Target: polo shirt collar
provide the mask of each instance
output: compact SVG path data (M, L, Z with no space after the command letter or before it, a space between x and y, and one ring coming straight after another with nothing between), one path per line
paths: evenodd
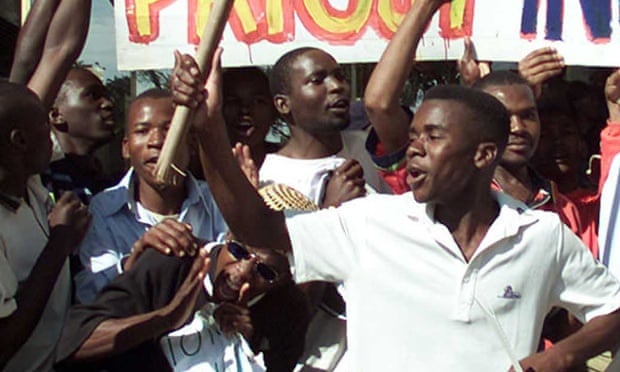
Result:
M531 202L528 203L528 208L537 209L550 202L555 204L556 192L557 194L556 188L553 182L544 178L533 169L528 166L528 172L531 178L533 186L536 192ZM491 186L493 190L503 191L502 186L493 178Z
M46 211L49 212L52 207L52 202L49 196L48 190L42 185L40 175L34 175L27 179L26 192L31 193L33 197L37 198L39 200L44 201ZM25 200L24 198L17 197L0 191L0 204L12 212L16 212Z
M129 170L117 185L105 191L110 193L110 197L102 206L102 214L105 216L110 216L119 212L121 209L126 208L136 214L140 222L145 222L141 216L137 215L137 209L135 197L136 173L131 167ZM197 180L188 172L185 183L187 194L182 206L179 218L182 219L187 212L189 207L200 202L201 198L201 191Z
M538 218L527 205L500 191L492 191L493 198L498 202L500 210L498 215L489 228L483 239L472 258L472 262L478 256L501 240L517 235L522 228L538 221ZM433 235L435 240L447 247L454 247L454 241L446 227L434 219L434 205L427 203L419 203L414 200L408 212L409 218L424 223ZM463 255L459 251L460 258Z

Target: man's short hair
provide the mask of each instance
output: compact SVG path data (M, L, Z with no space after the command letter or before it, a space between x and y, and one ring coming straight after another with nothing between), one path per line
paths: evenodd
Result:
M283 94L288 94L290 91L290 82L291 66L299 56L311 51L321 51L321 49L310 47L302 47L289 51L279 58L273 67L270 80L270 87L272 95Z
M431 100L448 100L458 102L467 108L472 115L468 118L463 118L468 121L466 124L470 131L477 134L476 138L482 141L491 141L497 144L500 153L503 152L507 144L510 131L510 116L505 107L500 101L491 95L479 90L456 85L441 85L428 90L425 95L424 101Z
M138 95L134 100L134 102L135 102L142 99L154 99L171 98L172 94L170 90L166 89L158 88L151 88L147 90Z
M66 78L62 83L55 98L54 102L54 106L57 106L65 100L67 95L67 91L70 85L71 85L71 81L70 76L71 72L81 72L92 75L96 78L101 81L101 78L94 73L90 68L81 66L74 65L69 71Z
M33 108L38 106L42 108L43 106L34 92L24 85L5 81L0 82L0 133L4 135L17 126L29 119L28 113L32 112Z
M475 89L484 90L489 87L494 86L519 85L525 85L529 87L527 80L520 75L511 71L493 71L476 82L472 87Z

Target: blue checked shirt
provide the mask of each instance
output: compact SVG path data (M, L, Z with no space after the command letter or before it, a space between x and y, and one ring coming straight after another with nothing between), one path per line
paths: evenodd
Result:
M96 195L92 200L89 208L93 218L92 225L80 247L79 256L84 269L75 276L77 300L81 303L91 303L99 291L122 271L122 259L130 254L133 244L151 227L157 224L157 220L137 204L133 196L135 173L130 169L118 184ZM183 203L178 220L191 225L194 236L206 240L216 240L227 231L227 226L205 182L197 180L190 174L186 180L187 197Z

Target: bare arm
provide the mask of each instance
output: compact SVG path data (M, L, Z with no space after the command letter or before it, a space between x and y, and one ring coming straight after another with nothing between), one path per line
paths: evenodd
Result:
M90 222L90 217L86 208L73 194L67 193L62 196L54 210L56 214L50 218L55 225L50 230L50 235L47 243L32 269L28 278L21 283L15 297L17 308L9 317L0 319L0 347L0 370L28 339L39 321L67 257L73 249L77 247L83 237Z
M370 121L385 149L389 153L400 150L408 142L409 118L400 106L399 97L405 83L412 69L418 44L427 24L435 12L445 0L422 0L413 2L411 8L381 57L370 78L365 91L364 101Z
M180 327L191 317L195 310L197 297L203 288L203 280L209 270L210 262L207 251L203 249L196 257L189 272L170 303L159 309L146 313L123 318L116 318L108 319L100 323L70 358L68 362L89 361L105 358L123 353L149 340L155 339L165 333Z
M585 324L580 330L554 345L554 347L544 352L538 353L524 359L520 362L524 369L531 368L538 372L551 371L567 371L576 366L583 365L588 359L608 350L615 350L618 343L618 335L620 331L620 310L617 310L610 314L594 318Z
M16 81L29 78L27 84L39 97L46 107L51 107L60 87L72 65L81 52L88 32L91 4L91 0L38 0L31 18L30 25L25 26L20 33L18 48L24 48L23 53L18 53L10 77ZM51 17L49 13L55 4L57 5ZM45 30L44 41L42 35L44 26ZM17 67L16 64L23 64L23 68ZM36 22L41 20L43 24Z
M233 157L221 110L220 90L221 86L221 68L219 61L221 49L215 55L214 60L206 87L208 92L207 109L205 114L204 106L196 113L194 126L199 138L201 162L206 179L219 208L234 235L239 239L250 245L284 251L290 251L290 243L284 221L284 215L280 212L276 212L267 207L238 165L237 160ZM202 83L204 80L192 56L177 54L172 79L173 98L177 104L184 104L195 108L204 104Z
M609 120L612 122L620 122L620 69L618 69L610 75L606 81L605 90L605 94L607 106L609 114Z
M26 84L31 77L39 63L42 53L45 41L52 18L61 0L39 0L34 3L22 28L18 36L14 59L10 73L10 81L17 83Z

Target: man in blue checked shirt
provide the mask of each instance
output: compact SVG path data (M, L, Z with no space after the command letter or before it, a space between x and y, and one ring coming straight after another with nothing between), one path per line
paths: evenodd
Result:
M193 253L176 249L164 239L144 241L140 239L148 229L170 218L184 223L182 228L189 229L196 238L215 241L219 234L226 232L226 225L213 199L206 183L197 180L189 173L179 185L162 185L156 181L153 175L174 110L170 93L163 90L153 89L143 93L135 99L129 109L126 130L122 145L122 156L129 161L131 168L117 185L104 191L93 198L90 205L93 221L92 226L80 248L80 260L84 268L75 278L78 302L91 303L98 292L115 277L129 268L147 245L167 254L174 254L181 257ZM186 168L189 158L189 151L175 164L182 169Z

